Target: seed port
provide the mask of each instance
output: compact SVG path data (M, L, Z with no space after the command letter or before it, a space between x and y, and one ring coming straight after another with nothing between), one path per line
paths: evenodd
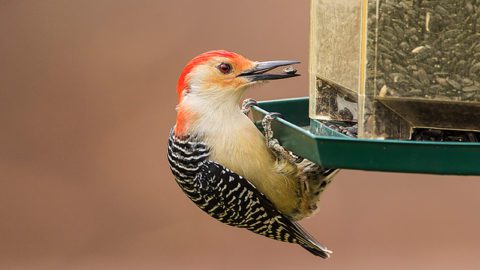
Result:
M411 140L422 141L428 141L451 142L480 142L480 132L467 131L455 130L449 130L427 129L414 129Z

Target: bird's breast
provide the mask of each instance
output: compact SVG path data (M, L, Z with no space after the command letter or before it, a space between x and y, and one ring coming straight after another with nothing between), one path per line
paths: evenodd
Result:
M210 159L228 168L234 172L240 175L256 186L256 188L268 197L281 212L289 213L297 207L298 200L296 192L297 184L295 176L296 170L292 165L284 165L280 168L275 158L267 147L264 137L250 120L244 116L229 124L218 128L223 130L220 132L214 132L208 135L207 144L210 148L211 153Z

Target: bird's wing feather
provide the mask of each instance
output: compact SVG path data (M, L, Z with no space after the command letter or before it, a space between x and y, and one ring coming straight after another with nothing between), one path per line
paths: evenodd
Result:
M204 190L201 193L205 194L203 202L208 204L215 203L217 207L211 205L199 206L203 209L210 215L223 222L233 226L245 228L261 235L277 240L286 242L297 243L315 255L326 258L331 252L320 244L298 224L292 221L275 209L274 205L269 201L267 197L256 189L254 185L241 176L231 171L218 163L211 161L206 161L200 168L199 172L196 177L199 184L199 188Z

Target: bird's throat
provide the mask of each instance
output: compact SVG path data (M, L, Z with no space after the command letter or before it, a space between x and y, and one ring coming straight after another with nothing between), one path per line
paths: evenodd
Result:
M177 107L177 118L175 130L175 134L178 136L187 134L192 136L201 137L213 133L224 132L224 128L231 127L240 117L245 118L241 112L239 104L243 91L220 90L216 91L208 90L199 90L185 96Z

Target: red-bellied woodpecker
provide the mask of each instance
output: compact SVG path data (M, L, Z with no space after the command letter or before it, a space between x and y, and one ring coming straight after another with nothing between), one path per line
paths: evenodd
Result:
M168 145L168 158L170 166L178 184L190 199L209 215L229 225L247 229L261 235L285 242L297 243L315 255L327 258L331 252L321 245L295 222L313 214L320 195L337 170L324 169L307 160L299 158L287 151L271 136L270 123L274 117L268 114L264 121L267 137L263 135L245 114L248 110L249 102L241 109L239 103L245 91L248 87L263 81L299 76L293 71L276 74L266 73L274 68L296 64L296 61L277 61L257 62L251 61L235 53L221 50L207 52L196 57L187 64L180 76L177 87L178 95L177 117L176 124L170 135Z

